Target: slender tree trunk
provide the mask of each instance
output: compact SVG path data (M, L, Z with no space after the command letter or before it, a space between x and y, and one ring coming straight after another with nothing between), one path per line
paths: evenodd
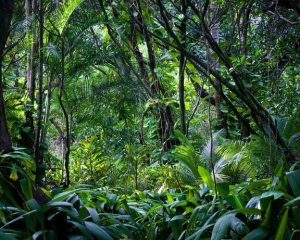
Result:
M37 62L38 54L37 49L38 51L37 32L37 24L35 20L32 25L31 31L32 35L30 37L32 41L31 45L31 49L29 51L27 55L27 69L26 76L27 88L29 100L29 104L27 104L25 114L25 122L24 127L30 131L22 131L21 134L23 147L24 146L28 148L34 150L34 140L32 137L34 134L34 122L33 115L35 96L36 76ZM31 15L37 14L37 0L26 0L25 5L26 20L29 21Z
M244 14L243 14L241 30L241 55L245 55L246 57L247 51L247 39L248 31L250 23L250 15L252 7L252 1L250 1L250 2L246 4L245 8L243 11Z
M141 76L147 88L150 89L151 84L150 81L146 65L144 58L142 54L139 49L138 42L137 44L136 30L136 26L134 17L132 15L131 24L131 29L130 40L132 48L132 50L134 54L140 70ZM151 97L153 97L153 93L151 90L150 93Z
M48 127L49 118L51 106L52 90L54 84L53 80L54 76L53 71L50 71L48 84L47 88L47 92L45 100L45 112L43 122L44 128L42 129L41 136L41 141L44 142L46 138Z
M44 28L43 24L44 22L43 4L43 0L39 0L39 56L38 77L38 94L37 103L38 107L37 112L37 117L35 133L34 152L36 163L36 183L41 185L42 179L44 176L43 157L40 151L41 135L42 116L43 106L43 62L44 58L43 57L43 32Z
M248 31L250 23L250 15L253 2L251 1L245 4L245 5L241 10L241 14L239 14L242 20L241 27L239 23L238 26L238 30L240 33L240 55L242 56L246 56L247 52L247 39ZM242 139L249 136L251 134L250 133L244 123L245 122L240 121L239 123L240 127L241 137ZM242 104L244 103L239 103Z
M225 130L225 137L229 137L227 122L227 115L222 112L221 107L223 100L221 92L223 92L222 84L219 79L215 78L215 85L216 87L214 95L215 99L215 103L216 113L218 121L218 124L220 128ZM212 12L212 21L211 34L214 40L219 44L220 36L220 28L219 24L216 19L217 19L217 14L218 8L216 4L215 3L211 3L210 7ZM212 67L215 71L219 71L219 65L218 58L211 58L212 66Z
M5 112L5 105L3 93L4 89L4 86L2 78L2 68L4 48L5 48L6 42L9 32L9 30L13 14L13 1L9 0L0 0L0 153L2 152L6 152L11 150L12 145L9 134L7 124Z
M14 64L15 68L15 78L13 87L17 89L19 86L20 71L19 70L19 63L16 57L16 54L12 54L11 58Z
M61 108L62 109L65 120L66 132L66 136L65 140L66 150L64 156L64 165L66 176L65 175L64 187L68 187L70 183L69 163L70 149L70 130L69 117L67 112L64 106L62 98L63 97L63 93L65 80L65 45L63 37L62 36L61 42L62 40L61 51L61 76L59 89L59 93L58 97Z
M180 52L179 76L179 82L178 86L179 100L180 113L181 131L184 135L185 134L187 133L186 120L186 116L185 118L186 113L185 102L185 91L184 87L185 77L185 69L186 61L184 53ZM184 15L184 19L182 21L180 28L180 30L182 34L182 44L184 48L186 45L186 29L187 21L186 19L187 5L185 0L181 0L181 11L182 11Z

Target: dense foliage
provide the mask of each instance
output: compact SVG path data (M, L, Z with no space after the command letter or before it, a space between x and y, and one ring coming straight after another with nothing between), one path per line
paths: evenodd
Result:
M300 116L299 112L300 88L299 60L300 38L300 1L218 0L127 0L26 0L22 1L0 0L0 239L173 239L177 240L212 239L300 239Z

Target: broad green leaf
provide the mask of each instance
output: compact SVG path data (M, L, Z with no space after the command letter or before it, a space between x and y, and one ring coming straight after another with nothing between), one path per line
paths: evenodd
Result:
M31 210L40 209L41 207L37 201L35 200L37 199L31 199L26 202L29 207Z
M22 191L26 199L31 199L33 198L33 194L32 187L33 189L32 182L27 178L23 178L25 179L20 180L20 183Z
M214 183L213 179L212 179L211 175L208 170L207 170L201 166L198 166L198 170L199 174L201 177L204 183L206 183L209 188L214 191L215 190Z
M288 219L288 215L289 209L286 209L284 213L281 218L280 223L275 236L275 240L282 240L284 239L284 235L286 231L286 228Z
M258 228L248 233L242 240L264 240L267 236L270 233L262 228Z
M191 147L193 147L192 145L186 136L180 131L176 130L175 133L175 135L183 145Z
M58 207L73 207L73 204L72 204L68 202L65 202L62 201L58 202L52 202L45 205L45 206Z
M173 217L169 222L169 224L171 225L173 236L176 238L174 239L178 239L181 234L183 230L182 225L184 218L184 216L182 215L177 215Z
M169 192L167 190L166 194L168 202L169 203L173 203L174 202L173 198Z
M74 225L87 239L92 240L94 239L89 230L82 224L78 222L74 221L67 221L70 223Z
M170 207L170 209L178 207L186 206L187 205L187 201L185 200L180 200L182 201L176 200L178 201L174 201L173 203L169 205Z
M261 200L262 198L266 198L272 196L275 198L273 199L278 199L284 195L284 193L280 191L266 191L268 192L264 192L261 196Z
M84 222L87 228L97 239L106 240L113 240L113 238L104 230L99 226L94 223L85 221L86 222Z
M204 225L198 230L197 231L187 238L185 239L188 240L196 240L201 239L202 234L208 229L214 226L214 224L206 224L208 225Z
M299 185L300 179L300 170L295 170L297 171L288 172L286 175L288 179L289 184L293 192L296 197L300 196L300 183Z
M225 214L227 215L223 215L216 223L213 229L211 239L214 240L222 240L228 233L231 228L235 233L236 233L239 235L243 235L248 232L248 228L245 224L245 223L235 216L235 214Z
M226 198L227 202L235 209L241 209L245 207L245 203L243 199L242 199L240 195L228 195Z
M10 225L19 221L24 220L25 217L31 216L38 212L38 210L36 209L34 210L33 210L29 212L27 212L23 214L22 215L15 218L8 222L0 228L5 228Z
M242 208L233 210L227 212L227 214L234 214L241 213L247 215L247 214L252 215L261 215L262 213L260 209L252 208Z
M293 219L292 221L295 223L295 227L296 229L300 229L300 207L298 206L294 206L296 207L292 207Z
M67 191L62 192L54 196L50 202L49 203L55 202L56 201L60 201L67 197L68 196L76 192L79 192L88 190L90 189L84 188L78 188L76 189L75 189Z
M0 232L0 239L7 240L17 240L18 239L17 236L13 235L15 234L8 233L4 233Z
M88 207L86 207L86 208L90 215L93 221L93 222L97 223L101 221L100 220L97 210L96 212L96 209Z
M215 224L211 224L212 221L214 221L214 219L218 216L219 212L218 210L217 212L216 212L211 216L207 219L203 226L190 236L185 240L198 240L200 239L202 234L209 228L213 226Z
M206 203L208 204L201 205L196 207L192 212L191 216L189 217L187 229L188 229L192 228L197 221L200 213L204 211L207 212L208 207L209 209L210 203Z
M264 219L261 225L263 227L268 228L271 226L269 226L271 221L272 207L272 202L270 202L268 207L264 216Z
M224 182L220 183L217 183L217 188L218 192L222 197L226 197L229 193L229 184Z

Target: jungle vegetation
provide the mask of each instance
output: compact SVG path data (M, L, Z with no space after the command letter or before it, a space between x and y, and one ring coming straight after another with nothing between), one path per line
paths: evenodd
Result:
M194 240L199 239L287 240L300 239L300 56L300 0L70 0L0 0L0 240L39 239L101 240L128 239Z

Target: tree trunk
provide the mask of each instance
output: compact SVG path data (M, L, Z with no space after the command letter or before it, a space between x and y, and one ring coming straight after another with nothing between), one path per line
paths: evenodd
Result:
M240 30L241 32L241 40L240 38L241 45L240 49L241 55L242 55L246 56L247 52L247 39L248 31L250 23L250 15L253 2L252 4L251 0L249 4L248 2L243 10L242 25Z
M184 87L185 75L185 69L186 61L185 56L181 51L180 53L179 76L179 82L178 86L179 100L180 113L181 131L184 134L188 133L187 132L186 122L185 111L186 111L185 106L185 95L184 91L185 91ZM181 0L181 11L182 11L184 15L184 19L182 21L180 28L180 30L182 34L182 44L184 48L186 45L186 29L187 21L186 17L187 5L185 0Z
M153 94L154 97L160 99L165 93L164 89L160 82L156 73L156 57L152 39L149 33L143 17L141 5L139 0L134 0L133 2L135 9L138 14L136 23L139 24L141 32L144 36L145 42L146 43L149 60L149 66L152 77L151 85L150 90ZM162 151L166 151L170 149L176 142L170 138L174 130L174 122L171 107L162 103L159 100L157 106L159 112L158 121L158 130L162 147Z
M47 92L45 100L45 112L44 116L43 121L44 128L42 129L41 136L41 140L43 143L46 139L47 132L48 128L49 118L51 106L52 93L52 89L55 85L53 80L54 76L53 71L50 71L49 78L50 78L48 84L47 88Z
M43 25L44 21L43 4L43 0L39 0L39 56L38 77L38 94L37 103L38 107L37 112L37 117L35 133L34 149L34 153L36 164L36 181L37 185L42 183L42 179L44 176L43 158L41 152L40 153L41 133L42 114L43 108L43 33L44 27Z
M215 78L214 80L215 84L215 94L214 92L215 103L216 113L219 127L225 130L225 137L229 137L227 122L227 115L222 112L221 107L223 100L221 92L223 92L222 84L219 79ZM217 19L217 14L218 8L216 4L215 3L211 3L210 7L212 12L212 21L211 34L216 43L219 43L220 37L220 28L219 24L216 19ZM212 66L212 67L215 71L219 71L219 65L218 58L211 58Z
M66 133L66 137L64 140L66 148L66 150L63 156L64 156L64 167L66 175L65 176L64 187L68 187L70 183L69 163L70 149L70 130L69 117L65 107L64 108L63 99L62 101L64 87L65 79L65 69L64 71L65 65L65 45L63 37L61 40L62 41L61 50L61 77L60 82L58 100L59 98L59 103L63 112L64 117L65 119Z
M13 12L13 1L9 0L0 0L0 153L10 151L12 146L8 130L5 112L5 105L3 93L4 89L4 85L2 79L2 70L3 54L9 32L9 30L12 18Z
M155 98L160 100L164 94L164 90L160 83L155 70L156 66L156 58L154 48L151 37L148 33L146 25L145 25L139 1L134 0L131 4L128 4L128 10L131 15L131 27L130 42L136 59L140 69L140 72L145 84L150 90L150 97L155 99ZM157 120L159 138L162 146L162 151L166 151L170 149L174 143L171 139L171 135L174 130L174 123L171 108L160 101L157 101L157 111L158 112L154 113ZM137 26L144 38L147 48L148 55L149 59L149 67L148 69L143 56L139 49L137 39ZM134 16L132 6L134 6L136 12L139 12L138 16ZM151 74L151 80L149 79ZM152 110L155 112L155 109Z
M27 89L29 100L29 104L26 104L25 119L24 127L27 131L21 131L22 145L33 151L34 149L34 138L33 140L34 132L34 122L33 115L35 96L35 88L37 61L37 53L38 48L37 35L37 30L36 21L34 21L32 25L32 29L31 30L32 34L31 38L32 40L31 47L27 55L27 68L26 77ZM25 8L26 18L29 22L29 18L37 12L37 4L36 0L26 0L25 4Z

